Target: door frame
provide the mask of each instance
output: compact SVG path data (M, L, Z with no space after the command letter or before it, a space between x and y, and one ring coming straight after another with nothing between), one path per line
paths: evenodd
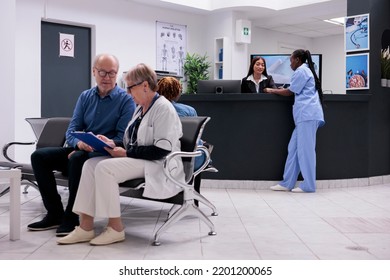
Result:
M91 61L92 63L96 55L96 26L94 25L83 23L70 21L55 19L45 18L41 18L41 22L53 23L58 24L70 25L72 26L90 28L91 30L91 51L90 49L91 55ZM92 87L95 81L93 75L91 74L90 86ZM91 68L92 70L92 66L91 64ZM42 59L41 57L40 60Z

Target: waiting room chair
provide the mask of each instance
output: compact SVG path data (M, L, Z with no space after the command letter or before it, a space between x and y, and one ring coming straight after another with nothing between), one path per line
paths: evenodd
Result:
M8 151L9 148L15 145L32 145L36 144L36 149L47 147L62 147L65 143L65 134L70 122L70 118L55 117L57 118L42 119L42 120L35 119L33 120L35 127L34 133L38 136L38 140L31 142L10 142L3 147L3 155L9 161L0 162L0 166L8 168L17 168L21 169L22 177L21 185L25 185L24 192L27 193L28 186L32 186L37 189L38 189L32 167L30 163L21 163L17 162L9 156ZM68 184L68 179L60 172L56 172L55 175L57 184L66 187ZM7 189L2 192L2 194L6 194ZM25 119L28 121L33 119ZM45 125L42 125L43 121ZM34 125L30 122L32 126Z
M194 190L194 179L197 175L206 170L210 162L210 155L209 150L205 147L196 145L200 139L206 124L210 119L210 117L181 117L183 133L181 140L181 152L171 152L166 158L164 162L164 172L166 177L183 190L173 197L166 199L154 199L143 197L143 194L145 182L144 178L129 180L120 184L121 190L121 196L150 200L173 204L173 206L169 213L166 221L157 231L154 236L154 240L153 245L157 246L161 244L159 240L161 235L178 221L187 216L196 216L206 223L210 230L208 234L212 236L216 234L214 225L211 221L199 208L195 203L196 200L212 209L212 216L218 216L217 211L215 206L201 194ZM183 161L185 176L186 174L186 183L182 183L178 181L170 174L168 169L169 163L174 157L181 157ZM194 172L193 163L195 157L201 155L202 150L206 155L206 159L204 163L199 169Z
M39 117L35 117L31 118L25 118L25 119L30 125L35 135L37 140L38 140L42 132L45 125L49 118L43 118L45 117L37 118Z

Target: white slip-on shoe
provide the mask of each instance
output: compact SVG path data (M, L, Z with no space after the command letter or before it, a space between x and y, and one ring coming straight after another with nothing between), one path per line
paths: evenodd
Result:
M299 187L297 187L293 189L292 188L291 192L298 193L305 193L305 191L304 191Z
M110 227L107 227L104 232L90 241L90 244L93 245L106 245L118 242L124 241L125 239L125 231L123 230L120 232L117 231Z
M64 245L67 244L73 244L77 243L88 242L94 238L95 237L95 233L94 230L89 231L85 231L85 230L78 226L76 226L76 228L70 233L68 235L57 240L57 243L60 244Z
M270 189L274 191L291 191L286 187L282 186L278 184L277 185L271 186Z

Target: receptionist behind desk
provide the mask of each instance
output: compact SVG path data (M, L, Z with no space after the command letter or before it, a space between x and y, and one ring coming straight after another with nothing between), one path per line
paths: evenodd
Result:
M252 59L248 72L247 76L242 79L241 86L241 93L262 93L264 88L276 88L276 86L272 77L272 76L267 74L266 63L264 58L259 56Z

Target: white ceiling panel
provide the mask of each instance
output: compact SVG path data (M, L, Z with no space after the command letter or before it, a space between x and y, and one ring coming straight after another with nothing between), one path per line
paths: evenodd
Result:
M315 4L306 4L311 1L302 1L303 6L279 10L275 10L259 7L259 0L250 7L250 1L244 1L237 0L238 3L245 4L245 7L237 6L237 2L230 0L223 3L225 6L230 4L231 8L224 8L223 10L237 11L243 14L243 18L252 21L252 26L292 34L299 35L311 38L315 38L332 35L343 34L344 30L343 27L334 26L330 23L321 22L321 20L347 16L347 0L331 0L322 2ZM159 0L125 0L144 4L197 14L210 14L221 11L219 10L209 11L161 1ZM293 0L287 0L293 2Z

